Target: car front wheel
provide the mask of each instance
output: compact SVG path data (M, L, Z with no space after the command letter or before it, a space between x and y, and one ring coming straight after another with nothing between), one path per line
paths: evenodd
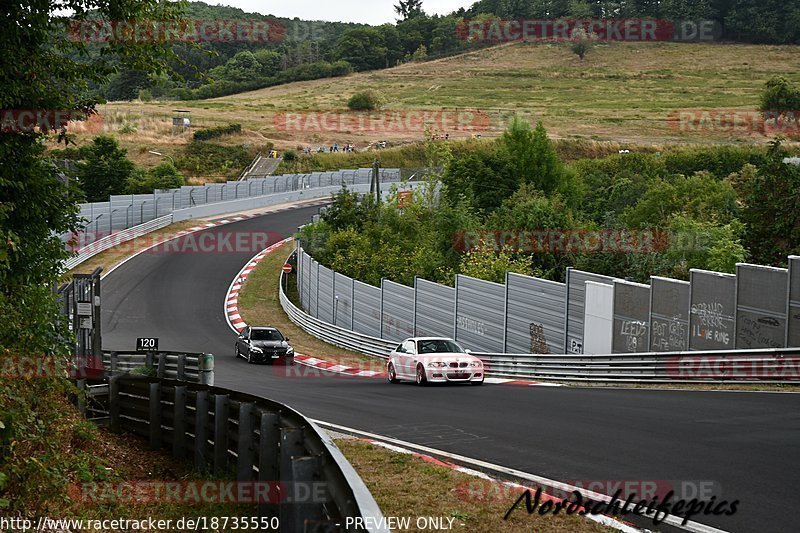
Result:
M417 385L422 386L427 385L427 379L423 365L418 365L416 373L416 381Z
M399 380L397 378L395 369L393 364L389 362L387 373L388 371L388 382L394 384L399 383Z

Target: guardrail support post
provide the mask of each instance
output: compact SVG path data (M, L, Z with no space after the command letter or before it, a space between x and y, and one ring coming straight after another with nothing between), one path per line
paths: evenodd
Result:
M109 378L109 420L110 428L115 431L119 431L120 417L119 388L119 375L114 375Z
M259 482L275 483L280 480L278 475L280 434L279 423L279 415L276 413L262 412L260 416L259 445L258 458ZM259 516L279 516L278 507L274 502L259 504Z
M320 478L320 468L321 462L318 457L295 457L291 459L292 476L293 482L288 485L290 503L286 506L291 509L290 513L291 517L286 523L295 531L306 531L306 522L320 522L323 518L323 507L324 501L317 501ZM327 491L327 487L322 486L322 490Z
M214 432L214 472L220 473L226 470L228 459L228 433L229 397L225 395L216 394L215 399L214 422L215 429Z
M251 481L253 478L253 456L252 452L253 438L253 413L254 407L252 403L244 403L240 405L238 429L237 462L237 481Z
M118 354L115 350L110 353L110 370L112 375L117 373L118 369Z
M281 493L281 502L280 509L281 523L295 523L296 518L295 505L293 502L287 501L287 497L293 497L296 488L293 477L292 460L296 457L303 457L306 453L303 444L303 428L281 428L280 465L280 479L282 488L288 488L289 495ZM303 527L298 530L302 531Z
M166 372L166 362L167 354L162 352L158 354L158 362L157 377L164 379Z
M149 422L150 444L151 449L159 449L161 446L161 382L149 383Z
M173 457L179 458L184 456L186 431L185 432L186 420L186 411L185 407L186 401L186 386L176 386L174 390L173 431L173 440L172 445Z
M153 368L154 364L154 353L152 352L147 352L145 356L145 366L148 368Z
M207 466L206 456L207 436L208 410L208 391L197 391L196 395L195 428L195 457L194 462L196 470L205 470Z
M186 381L186 375L185 371L186 363L186 354L179 354L177 362L177 379L180 381Z

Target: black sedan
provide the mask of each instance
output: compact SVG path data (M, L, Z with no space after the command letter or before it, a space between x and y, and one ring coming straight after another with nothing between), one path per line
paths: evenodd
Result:
M294 350L289 344L288 340L278 329L270 327L252 327L248 326L241 333L237 339L235 347L235 357L244 357L248 363L267 363L294 364Z

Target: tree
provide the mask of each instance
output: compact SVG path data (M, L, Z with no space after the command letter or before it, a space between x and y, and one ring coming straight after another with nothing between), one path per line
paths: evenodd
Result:
M413 53L412 60L416 62L420 61L424 61L427 57L427 49L424 45L420 45L418 49Z
M591 38L583 29L578 29L573 32L571 39L571 49L573 53L579 57L582 62L585 57L592 48L593 46Z
M263 68L263 66L252 52L248 51L243 51L238 53L226 63L223 69L225 79L236 82L250 81L260 76Z
M349 99L347 105L350 110L359 111L370 111L378 109L381 105L381 98L376 92L369 90L362 91L355 94Z
M388 51L383 40L382 33L372 28L356 28L348 30L341 35L337 42L333 53L336 59L347 61L357 71L383 68L386 64Z
M264 48L253 52L253 55L260 66L260 76L265 77L270 77L275 75L280 70L281 56L277 51Z
M146 194L161 189L175 189L185 185L185 179L178 171L171 162L164 162L146 171L137 168L133 171L128 179L126 192L130 194Z
M554 191L558 188L564 175L564 168L552 144L548 138L546 130L541 122L537 123L535 130L531 130L530 124L519 116L515 116L501 138L501 143L509 158L513 163L514 170L521 181L531 184L546 193Z
M83 159L78 166L78 179L88 202L107 201L110 195L125 193L129 179L133 173L134 165L127 157L127 150L121 148L115 138L109 135L101 135L94 138L91 144L81 150Z
M395 11L401 18L401 20L408 20L424 14L422 7L422 0L399 0L398 4L394 6Z
M745 243L752 254L754 262L772 265L785 265L787 255L800 253L800 167L782 162L787 153L782 149L780 142L776 141L771 145L769 162L760 168L749 165L729 178L736 189L742 204L741 220L746 224Z
M800 88L794 86L789 80L782 76L774 76L768 81L762 94L759 108L765 115L765 120L774 119L776 126L782 117L790 113L794 120L800 122L800 117L796 116L800 109Z
M70 337L51 289L60 282L64 261L70 254L59 236L79 230L77 192L60 181L57 168L45 158L44 141L52 131L3 133L0 140L0 216L0 361L6 363L10 358L61 361L70 356ZM131 2L96 2L92 0L44 0L36 2L12 0L4 2L4 15L0 21L0 79L0 108L93 114L98 100L91 87L102 87L113 73L123 67L155 74L168 71L167 62L173 55L169 46L142 42L95 42L90 49L85 40L70 38L70 20L179 20L180 4L150 0ZM69 499L68 483L85 473L85 458L65 451L87 437L76 435L73 422L78 416L67 397L73 391L63 379L16 379L1 375L0 380L0 505L4 516L33 516L77 505Z

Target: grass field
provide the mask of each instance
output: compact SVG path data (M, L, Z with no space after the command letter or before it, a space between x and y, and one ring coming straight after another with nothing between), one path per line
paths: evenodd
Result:
M144 143L150 150L188 143L188 136L169 135L169 118L172 109L191 110L195 124L242 123L246 132L228 141L256 146L270 141L283 148L292 148L299 144L318 145L353 142L360 148L377 139L398 143L422 140L423 132L409 128L386 132L358 126L342 133L320 132L305 123L283 127L276 114L287 112L346 112L346 101L354 92L369 88L383 94L385 111L464 109L483 110L491 119L483 132L486 137L498 134L511 114L520 113L534 120L542 120L552 136L636 144L731 143L764 142L764 135L715 129L682 132L668 119L680 110L756 110L763 84L773 75L781 74L798 83L798 46L770 46L727 44L637 43L598 44L582 62L564 44L518 43L423 63L409 64L386 70L355 74L346 77L300 82L204 101L137 104L119 103L102 106L106 124L119 125L118 113L143 122L136 132L123 137L132 146ZM469 132L451 131L452 138L469 137Z
M575 515L567 516L563 512L558 515L527 514L524 503L504 521L504 516L522 492L503 488L501 485L430 463L412 455L395 452L360 440L339 439L336 443L368 487L385 516L411 517L411 530L417 530L416 521L419 517L441 517L454 520L451 527L454 531L469 532L503 532L532 531L554 533L568 532L595 533L615 531Z

